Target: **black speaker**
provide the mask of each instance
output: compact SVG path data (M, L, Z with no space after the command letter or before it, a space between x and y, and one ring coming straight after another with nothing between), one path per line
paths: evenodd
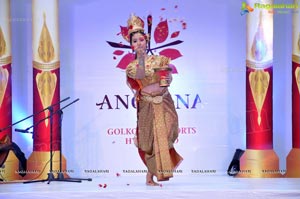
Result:
M7 151L2 151L2 153L0 149L0 168L3 168L3 165L7 158L9 152Z
M236 149L236 150L234 154L233 158L227 170L227 174L230 176L234 176L237 175L240 170L240 157L243 155L244 151L245 150L240 149Z
M6 167L5 166L5 162L9 153L10 150L12 150L18 159L19 161L19 175L23 177L26 175L27 163L27 159L26 159L24 154L18 146L18 145L13 142L12 143L3 145L5 144L0 145L0 168Z
M0 168L2 168L5 161L6 161L9 151L7 149L11 144L10 138L7 135L3 137L0 140Z

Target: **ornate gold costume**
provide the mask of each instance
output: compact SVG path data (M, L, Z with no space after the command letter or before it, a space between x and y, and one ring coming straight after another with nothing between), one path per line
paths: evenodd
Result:
M178 136L178 118L172 98L166 86L161 92L153 93L147 93L142 91L143 88L151 84L158 83L159 81L159 76L154 72L154 68L160 66L161 60L165 60L163 56L152 55L147 58L145 64L145 77L142 79L135 79L137 64L137 60L132 61L128 66L126 70L128 81L131 87L135 89L137 93L137 148L138 146L140 156L150 172L156 176L159 181L167 180L173 176L173 172L182 160L182 158L175 150L173 144L176 140Z
M165 62L165 56L151 55L146 59L145 66L145 75L146 77L144 79L138 80L142 89L144 87L154 83L158 83L160 78L159 77L154 71L154 68L161 67L163 67L161 62L162 62L163 59L164 64L169 64ZM136 60L134 60L128 65L126 70L128 77L132 78L134 79L136 75L136 69L138 65L138 61Z

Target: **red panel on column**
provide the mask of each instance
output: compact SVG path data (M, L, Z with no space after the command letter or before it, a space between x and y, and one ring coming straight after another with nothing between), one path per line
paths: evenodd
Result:
M259 113L256 105L253 94L251 90L249 79L251 73L256 71L258 71L247 67L246 90L246 145L247 149L261 149L259 150L273 149L273 135L272 104L272 67L262 70L269 74L269 83L261 110L261 121L259 125L258 118ZM262 89L258 89L261 93L266 86L265 82L261 83ZM262 81L259 79L255 81Z
M300 98L299 89L297 84L297 80L295 74L297 72L295 71L300 69L300 64L293 62L292 65L292 142L293 148L300 148Z
M48 120L48 124L44 121L34 127L34 136L33 151L50 151L50 120ZM60 141L61 141L59 129L60 124L59 121L59 115L55 114L60 108L60 104L53 106L53 110L54 114L53 116L52 137L52 150L60 150ZM36 113L49 106L43 107L42 100L40 96L41 91L39 92L38 86L36 80L38 75L42 73L42 71L35 68L33 68L33 98L34 102L33 109L33 113ZM60 83L59 79L60 75L60 71L59 68L51 71L51 75L55 75L57 80L56 79L56 84L52 100L50 105L58 103L60 100L60 95L59 91ZM35 116L34 117L34 124L36 124L44 118L50 116L44 112ZM46 85L50 82L44 82L45 86L45 90L42 90L42 92L47 90L49 85ZM53 81L52 79L48 81Z
M3 96L2 102L0 105L0 129L6 128L7 127L12 124L12 108L11 79L11 64L6 64L8 65L1 66L1 72L0 76L1 84L1 90L0 95L4 95L0 97L0 101ZM12 128L10 127L0 133L0 139L7 135L9 136L10 140L12 140Z

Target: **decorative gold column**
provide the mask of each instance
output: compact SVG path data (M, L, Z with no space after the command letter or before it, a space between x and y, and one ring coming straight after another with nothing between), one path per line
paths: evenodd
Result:
M11 34L10 1L8 0L0 1L0 140L6 136L8 136L11 141L12 139L12 128L5 128L12 124L12 109L11 78Z
M33 112L36 113L60 101L60 52L59 39L58 0L32 0L32 23L33 27L32 31L33 37L32 43L33 53ZM49 118L38 125L34 126L34 132L33 151L28 160L28 172L25 179L40 179L47 178L47 173L50 172L56 173L59 169L59 160L60 144L61 140L59 114L53 114L53 124L51 129L51 123ZM46 110L41 114L35 115L33 119L35 125L44 118L50 116L50 110ZM51 148L53 152L52 171L51 171L50 164ZM62 166L62 171L66 171L66 162L63 157ZM53 106L53 113L57 112L60 108L59 104L58 105ZM52 140L50 136L52 130Z
M273 80L273 13L269 13L267 9L254 9L254 11L247 14L247 37L246 84L246 150L240 159L240 167L241 171L236 177L281 177L279 170L279 160L273 149L273 108L272 110ZM267 4L273 4L273 0L248 0L246 4L252 6L256 3Z
M6 128L12 124L12 84L11 51L11 29L10 0L1 0L0 3L0 146L8 144L12 142L12 128ZM22 178L18 173L19 167L19 161L15 155L12 151L10 151L4 163L4 168L0 168L0 178L6 181L18 180Z
M300 24L299 26L300 20L300 8L296 8L298 9L294 9L293 16L293 37L292 44L293 48L292 53L292 148L287 157L286 163L286 167L287 173L286 171L285 177L295 177L300 178ZM294 4L300 4L299 0L294 0Z

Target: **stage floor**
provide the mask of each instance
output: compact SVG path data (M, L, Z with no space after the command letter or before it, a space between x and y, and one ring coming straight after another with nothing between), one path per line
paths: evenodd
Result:
M163 182L161 186L155 187L146 186L144 176L132 176L104 177L92 178L92 181L82 181L82 183L50 181L52 183L42 182L25 184L23 183L16 183L0 184L0 198L7 199L26 199L55 198L60 199L73 198L102 198L111 199L116 198L137 199L148 198L171 199L204 198L241 199L258 198L265 199L269 198L274 199L300 198L300 178L235 178L228 176L219 176L213 175L211 176L176 176L168 182Z

